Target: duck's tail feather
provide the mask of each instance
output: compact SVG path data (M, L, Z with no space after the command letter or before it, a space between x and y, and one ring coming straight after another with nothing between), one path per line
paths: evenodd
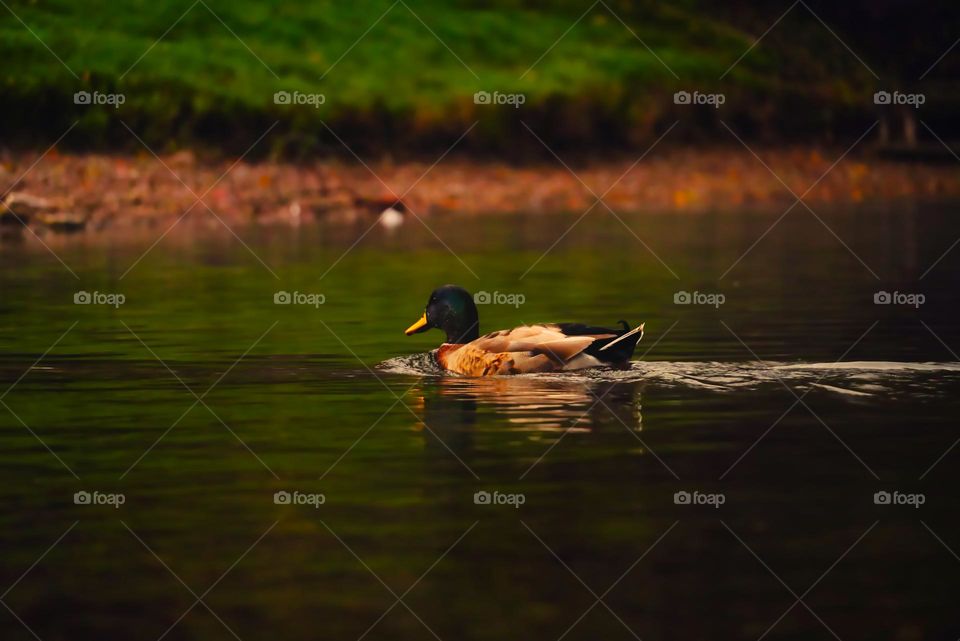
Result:
M604 351L626 339L639 333L640 335L634 342L634 346L642 339L645 323L641 323L639 326L630 331L626 331L615 339L600 347L599 351Z

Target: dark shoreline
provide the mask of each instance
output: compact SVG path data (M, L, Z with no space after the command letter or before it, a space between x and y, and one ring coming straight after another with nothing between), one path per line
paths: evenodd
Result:
M0 218L7 232L27 224L36 234L107 231L125 233L168 226L182 217L188 220L215 216L230 224L306 224L316 220L334 223L373 219L390 206L419 216L588 210L591 206L616 212L784 209L801 197L808 204L836 205L883 201L960 198L960 174L952 164L893 161L873 154L815 147L797 147L785 150L731 148L725 149L663 149L641 160L622 158L564 167L560 161L520 165L450 156L437 163L380 161L365 165L335 161L288 163L198 159L191 151L156 158L150 155L61 154L54 150L31 167L40 153L8 156L0 169L0 181L9 184L26 171L25 175L5 192Z

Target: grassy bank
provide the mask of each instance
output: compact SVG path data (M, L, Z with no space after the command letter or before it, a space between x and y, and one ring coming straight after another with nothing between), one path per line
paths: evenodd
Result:
M634 145L647 141L677 116L686 118L680 136L695 138L716 129L719 117L770 133L787 117L793 136L830 132L869 113L875 80L840 43L803 10L790 15L767 40L725 73L752 45L756 36L700 9L695 1L670 5L609 2L610 6L568 2L535 4L424 1L351 3L304 0L269 2L212 0L169 2L138 0L120 5L104 1L53 0L42 2L9 2L12 12L0 10L0 53L7 62L2 73L2 133L6 139L42 145L79 120L64 145L79 147L137 147L124 122L152 145L165 150L206 142L240 152L274 122L279 121L262 151L294 155L340 148L321 120L358 148L379 150L445 147L475 121L480 123L465 143L465 148L503 150L539 146L523 129L521 119L558 144ZM676 90L724 93L724 108L677 106L672 99ZM473 96L478 91L524 94L523 107L476 105ZM119 108L73 104L75 91L124 94ZM321 106L274 104L276 91L324 94Z

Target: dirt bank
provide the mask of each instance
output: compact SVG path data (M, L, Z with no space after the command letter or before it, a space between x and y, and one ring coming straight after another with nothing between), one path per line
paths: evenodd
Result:
M3 154L0 175L5 205L0 210L0 219L9 232L27 223L37 234L134 230L168 226L180 217L220 219L228 223L306 224L318 219L349 221L375 216L396 201L420 216L480 214L494 212L584 211L602 194L605 203L616 211L671 210L676 212L789 206L801 194L808 203L838 204L901 198L960 197L960 173L954 164L930 165L883 160L871 155L849 155L833 166L844 150L800 148L787 150L756 150L763 162L744 149L662 151L637 163L629 158L572 165L572 172L558 162L519 167L497 162L447 158L432 168L429 162L375 162L368 165L321 161L309 164L257 163L230 160L200 161L189 151L158 158L151 156L67 155L52 151L34 165L38 154Z

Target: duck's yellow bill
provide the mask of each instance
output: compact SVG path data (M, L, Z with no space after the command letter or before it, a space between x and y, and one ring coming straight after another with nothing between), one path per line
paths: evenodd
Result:
M426 313L424 312L423 316L417 321L405 330L405 334L408 336L423 331L427 328L428 321L427 320Z

